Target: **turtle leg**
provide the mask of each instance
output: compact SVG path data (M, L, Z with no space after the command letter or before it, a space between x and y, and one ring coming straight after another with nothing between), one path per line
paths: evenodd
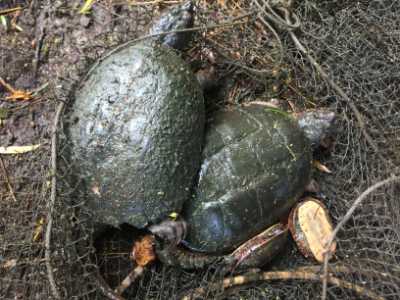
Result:
M246 269L260 267L264 265L274 258L279 252L281 252L288 239L288 230L287 226L279 223L272 226L267 229L243 244L228 256L227 255L226 262L229 257L232 269L230 270L232 271L237 268L242 269Z
M177 266L183 269L202 269L206 267L214 265L216 266L220 266L224 265L224 256L212 255L203 253L199 253L193 252L182 247L178 245L163 245L160 243L156 243L156 254L160 261L168 265Z
M182 221L176 221L166 220L157 225L150 226L149 229L155 236L155 243L154 241L156 255L159 260L167 265L178 266L184 269L199 269L215 263L224 259L220 256L193 252L184 248L183 246L179 245L186 233L186 222Z

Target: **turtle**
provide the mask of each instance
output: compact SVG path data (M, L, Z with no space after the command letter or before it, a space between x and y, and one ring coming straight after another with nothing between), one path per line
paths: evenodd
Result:
M179 266L186 269L201 268L213 263L229 266L228 270L238 267L259 267L272 259L284 246L288 236L287 218L291 210L306 190L312 190L312 159L313 153L332 131L335 116L335 112L325 109L314 110L296 114L290 114L279 108L258 102L229 109L220 110L213 115L206 133L205 144L203 151L203 160L193 198L186 202L182 213L183 221L168 222L150 227L155 237L155 251L159 259L165 264ZM164 232L173 232L172 226L182 227L181 222L186 222L187 231L181 247L169 244L162 239Z
M107 226L118 227L125 223L140 229L145 228L151 224L157 224L175 212L180 212L185 200L189 198L200 163L205 123L204 100L202 90L193 72L177 51L183 49L192 36L190 32L180 30L193 27L195 8L193 1L189 1L174 7L163 14L151 27L148 31L153 38L131 43L105 56L96 67L91 70L85 81L77 91L71 113L69 117L68 132L71 148L71 162L77 167L79 176L83 179L87 206L92 211L96 237Z

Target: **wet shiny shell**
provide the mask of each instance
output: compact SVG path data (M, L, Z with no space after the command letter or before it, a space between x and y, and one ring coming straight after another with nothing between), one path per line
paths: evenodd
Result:
M140 228L145 226L150 222L157 222L165 218L172 212L179 212L184 201L190 197L190 190L200 165L201 147L203 141L204 109L202 92L193 74L184 61L172 50L164 46L148 42L127 47L108 57L97 66L77 94L70 120L69 135L72 146L72 161L86 184L88 203L98 222L116 226L126 222Z
M206 143L203 155L204 159L201 168L197 190L194 199L188 202L183 215L189 224L187 241L190 247L197 250L209 252L222 252L230 250L277 222L288 214L289 210L296 202L310 179L311 161L311 151L309 143L296 121L285 112L254 104L249 106L228 111L222 111L215 114L206 135Z

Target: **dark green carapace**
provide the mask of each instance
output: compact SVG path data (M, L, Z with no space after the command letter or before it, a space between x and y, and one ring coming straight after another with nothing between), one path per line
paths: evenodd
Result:
M88 203L98 222L115 226L127 223L139 228L166 218L172 212L180 212L183 202L189 198L193 181L200 166L201 148L203 141L204 115L204 106L202 92L195 77L185 62L172 50L155 42L147 42L127 47L106 58L98 65L78 92L74 104L69 131L72 147L72 159L86 185Z
M312 153L309 142L297 122L289 115L282 111L254 104L246 107L218 112L213 116L210 127L206 135L206 141L198 185L194 199L185 203L184 217L189 225L187 241L191 248L207 252L221 252L231 250L255 235L284 218L303 192L310 179Z

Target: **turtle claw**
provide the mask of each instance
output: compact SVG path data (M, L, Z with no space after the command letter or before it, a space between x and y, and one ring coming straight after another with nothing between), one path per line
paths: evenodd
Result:
M315 179L311 179L309 183L307 185L305 189L306 192L317 194L320 193L321 190L319 185Z

